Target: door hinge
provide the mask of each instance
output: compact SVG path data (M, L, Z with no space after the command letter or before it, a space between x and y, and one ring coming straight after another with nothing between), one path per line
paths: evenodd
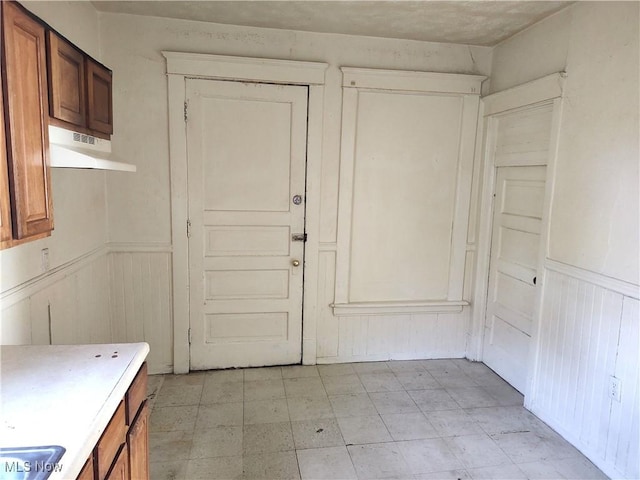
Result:
M189 220L187 220L187 238L191 238L191 221Z
M190 346L192 342L191 332L191 328L188 328L188 342Z
M307 240L307 234L305 233L301 234L292 234L291 236L291 240L294 242L306 242Z
M187 114L188 108L188 103L186 100L184 103L184 121L187 122L188 116L188 112Z

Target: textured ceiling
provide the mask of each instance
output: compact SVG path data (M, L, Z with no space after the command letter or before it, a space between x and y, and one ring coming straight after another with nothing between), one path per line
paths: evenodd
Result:
M492 46L572 3L564 1L402 1L315 1L311 0L269 1L162 1L92 1L98 11L173 18L238 25L315 32L344 34L488 46Z

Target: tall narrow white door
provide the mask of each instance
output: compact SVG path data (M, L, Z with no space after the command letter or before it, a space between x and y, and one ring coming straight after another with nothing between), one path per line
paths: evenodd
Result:
M190 364L191 370L300 363L301 359L303 272L304 242L295 240L292 235L304 233L304 209L307 117L307 87L189 79L186 88L188 109L187 130L190 237L189 242L190 314Z
M531 336L534 329L539 255L546 183L546 165L548 161L550 144L553 106L548 104L529 107L497 116L492 119L490 143L494 145L493 158L489 159L496 166L496 176L488 291L483 352L483 361L519 391L524 394L529 368Z
M483 361L519 391L524 392L528 370L529 350L536 296L537 266L544 200L546 169L545 165L525 167L501 167L497 169L497 175L487 308L484 343Z

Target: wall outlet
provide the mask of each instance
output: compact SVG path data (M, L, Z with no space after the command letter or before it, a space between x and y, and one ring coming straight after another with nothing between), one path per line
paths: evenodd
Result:
M45 248L41 250L41 266L42 272L46 272L50 269L49 254L49 248Z
M609 397L621 403L621 383L620 379L619 379L614 376L610 376Z

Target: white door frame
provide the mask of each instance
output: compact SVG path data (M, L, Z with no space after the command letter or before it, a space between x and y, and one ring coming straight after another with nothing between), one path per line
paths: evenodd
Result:
M187 170L187 144L185 122L185 90L187 78L198 78L260 82L309 86L308 110L306 208L305 228L308 238L305 248L304 274L302 364L316 364L316 327L320 200L320 177L322 146L322 126L325 71L328 65L324 63L291 61L162 51L167 63L169 120L172 232L173 260L172 270L173 304L173 373L187 373L189 369L189 283L187 227L188 199Z
M529 395L534 389L540 335L539 334L543 287L545 280L544 264L548 253L549 225L559 134L565 72L559 72L482 98L484 121L484 129L482 179L482 187L480 193L480 209L475 286L473 292L473 308L471 329L467 357L473 360L482 360L485 319L486 314L493 219L496 167L494 163L494 144L496 123L494 115L546 103L553 104L553 108L549 154L547 164L545 194L537 267L539 273L537 282L538 287L534 309L528 372L525 391L525 406L529 405L530 400Z

